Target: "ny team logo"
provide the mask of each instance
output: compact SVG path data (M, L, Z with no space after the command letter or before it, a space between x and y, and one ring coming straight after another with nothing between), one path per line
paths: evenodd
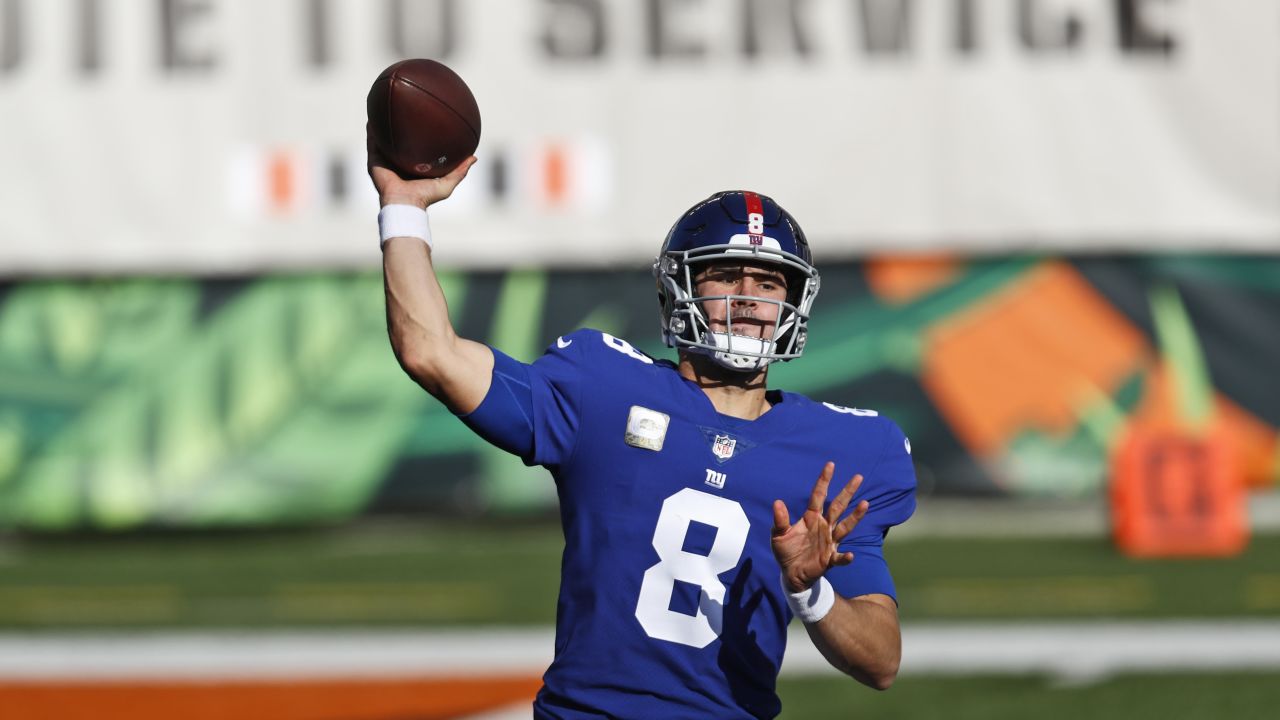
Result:
M734 453L736 443L735 439L726 435L716 435L713 442L712 449L713 454L721 460L728 460Z

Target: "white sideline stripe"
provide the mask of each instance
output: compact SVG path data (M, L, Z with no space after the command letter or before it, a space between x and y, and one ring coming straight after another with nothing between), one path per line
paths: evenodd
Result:
M43 635L0 635L0 679L79 678L263 679L376 677L380 678L431 675L480 676L506 674L540 676L552 659L554 632L550 629L491 631L422 631L206 633Z
M1280 670L1280 621L1163 621L1032 624L997 623L965 625L923 624L904 630L903 672L916 674L1044 673L1069 676L1101 675L1127 671L1254 670ZM813 663L806 653L794 659Z
M290 633L0 635L0 680L172 679L185 680L317 679L362 677L479 676L507 674L541 675L551 659L554 637L551 629ZM1043 673L1083 678L1129 671L1210 670L1280 670L1280 621L1154 621L1010 624L915 624L904 628L902 674L990 674ZM783 674L792 675L835 673L809 641L802 628L792 626Z

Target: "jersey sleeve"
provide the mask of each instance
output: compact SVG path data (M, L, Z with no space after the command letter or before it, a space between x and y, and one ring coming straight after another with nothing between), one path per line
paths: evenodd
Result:
M588 340L599 335L591 330L579 330L552 343L544 354L530 366L530 377L533 397L533 413L534 445L531 460L534 465L557 466L567 461L575 449L583 412L583 392L589 381L586 373Z
M860 490L854 504L863 499L869 502L868 512L851 533L839 544L839 550L854 552L852 564L833 568L825 575L840 595L848 597L870 594L884 594L896 599L896 590L883 551L883 542L890 528L906 521L916 509L916 480L908 440L897 425L886 419L881 456L874 468L863 474L866 491Z
M459 418L480 436L495 446L519 456L528 465L554 466L562 463L569 457L575 445L581 414L581 389L585 383L582 371L585 342L577 342L586 330L556 340L541 358L531 364L522 363L493 348L494 368L489 390L480 405L471 413Z

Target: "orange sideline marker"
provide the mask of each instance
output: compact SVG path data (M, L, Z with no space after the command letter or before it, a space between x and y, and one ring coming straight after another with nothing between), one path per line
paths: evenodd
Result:
M1228 435L1219 427L1203 435L1162 427L1132 426L1122 441L1115 459L1111 492L1114 541L1125 554L1138 557L1227 556L1239 554L1247 545L1249 533L1244 484L1235 467L1233 448Z

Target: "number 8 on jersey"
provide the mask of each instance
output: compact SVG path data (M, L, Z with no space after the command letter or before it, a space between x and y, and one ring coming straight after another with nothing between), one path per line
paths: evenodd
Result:
M739 503L687 487L664 500L651 543L661 560L644 573L635 614L649 637L703 648L720 636L722 629L722 612L726 589L717 576L735 567L742 555L749 529L748 518ZM700 587L697 615L690 615L670 610L676 580ZM687 552L683 548L692 521L716 528L715 538L707 555Z

